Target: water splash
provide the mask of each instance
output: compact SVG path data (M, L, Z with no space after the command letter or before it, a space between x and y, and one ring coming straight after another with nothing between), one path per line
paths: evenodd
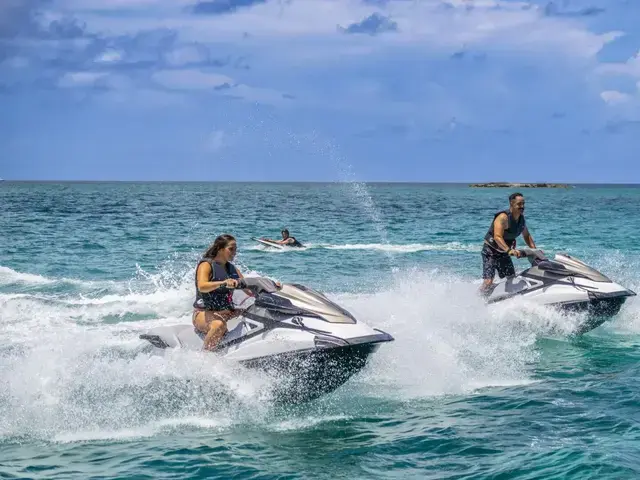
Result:
M264 424L273 418L271 394L279 381L203 353L176 350L160 357L150 352L137 336L151 327L190 322L191 276L175 271L159 275L182 280L174 284L155 281L140 273L124 284L144 293L122 293L122 285L87 299L86 292L59 294L12 294L0 296L0 315L4 342L0 349L0 436L7 438L32 437L70 441L93 438L111 438L152 435L182 426L224 429L239 424ZM476 294L476 286L468 279L417 269L397 271L392 283L366 294L328 293L366 323L392 333L396 341L382 346L366 369L334 394L352 399L367 398L396 401L472 392L479 388L527 384L533 381L531 369L540 355L535 343L542 336L568 333L578 319L543 308L521 305L488 309Z
M383 245L391 245L387 229L387 224L375 202L365 182L358 180L357 175L351 163L344 157L335 141L327 138L315 130L304 132L296 132L287 127L280 124L274 116L267 114L268 122L261 119L250 122L251 130L258 130L262 132L262 140L266 145L265 153L271 156L271 150L278 146L276 139L280 140L284 137L286 144L299 150L306 150L323 161L332 163L337 171L339 182L346 185L346 193L371 221L371 225L377 233ZM234 136L242 136L249 127L245 127L235 131ZM390 265L392 265L392 257L386 250L382 249Z
M482 248L476 244L465 244L458 242L450 242L439 244L402 244L380 243L356 244L322 244L306 243L304 247L295 247L279 249L275 249L262 245L249 246L249 250L264 251L271 253L291 253L302 252L313 249L346 250L381 251L396 254L405 254L416 253L426 251L452 251L479 252Z

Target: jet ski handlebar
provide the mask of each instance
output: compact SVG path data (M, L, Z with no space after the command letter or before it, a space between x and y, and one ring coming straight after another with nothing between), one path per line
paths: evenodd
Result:
M525 248L521 248L523 249L518 249L530 262L533 265L541 261L548 260L547 258L541 250L537 249Z
M248 289L252 291L257 294L264 292L271 293L277 292L278 288L275 282L268 278L264 277L244 277L246 278L237 279L237 289Z

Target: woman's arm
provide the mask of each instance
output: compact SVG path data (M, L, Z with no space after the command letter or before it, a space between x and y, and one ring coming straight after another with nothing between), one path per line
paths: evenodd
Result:
M223 285L232 286L236 283L234 279L227 279L223 281L209 281L212 272L210 264L206 262L202 262L198 267L197 274L197 287L200 292L207 293L212 291L218 288Z

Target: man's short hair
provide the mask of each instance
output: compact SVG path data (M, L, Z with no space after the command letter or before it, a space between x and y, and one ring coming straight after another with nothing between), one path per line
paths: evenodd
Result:
M521 193L517 192L513 193L509 196L509 201L510 203L514 201L517 197L523 197L523 195Z

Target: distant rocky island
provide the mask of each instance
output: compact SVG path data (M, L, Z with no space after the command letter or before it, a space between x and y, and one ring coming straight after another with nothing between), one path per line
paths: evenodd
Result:
M498 182L492 182L488 183L476 183L468 185L473 188L571 188L570 184L548 183L520 183Z

